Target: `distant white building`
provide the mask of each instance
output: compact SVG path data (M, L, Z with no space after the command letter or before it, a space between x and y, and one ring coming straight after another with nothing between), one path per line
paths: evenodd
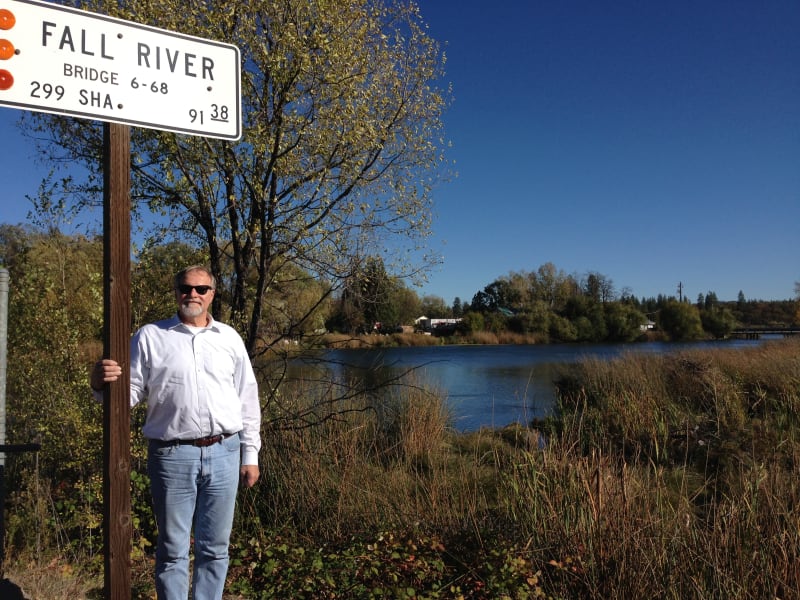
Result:
M463 320L460 318L451 318L433 319L422 316L415 320L415 327L419 330L426 332L432 332L437 330L454 329Z
M640 325L640 330L643 331L654 330L655 328L656 323L653 321L648 319L644 324Z

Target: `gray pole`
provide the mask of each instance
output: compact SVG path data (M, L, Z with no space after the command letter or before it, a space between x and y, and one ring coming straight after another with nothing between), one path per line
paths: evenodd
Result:
M5 531L5 453L36 452L41 448L39 444L6 445L6 399L8 315L9 275L8 269L0 268L0 579L4 575L5 553L4 545Z
M6 441L6 390L7 368L7 343L8 331L7 327L8 311L9 275L8 269L0 268L0 446L4 445ZM0 452L0 469L4 468L5 464L5 452Z
M7 326L9 282L9 273L7 269L0 267L0 447L5 446L6 436L6 390L7 368L7 339L8 333ZM3 448L0 452L0 575L4 575L5 555L4 541L5 535L5 452Z

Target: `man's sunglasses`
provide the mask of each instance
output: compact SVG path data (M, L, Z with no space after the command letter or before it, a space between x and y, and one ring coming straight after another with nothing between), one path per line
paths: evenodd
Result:
M198 294L202 296L206 294L209 290L213 290L214 288L208 285L198 285L194 286L186 284L182 284L177 286L180 293L184 295L189 294L194 289Z

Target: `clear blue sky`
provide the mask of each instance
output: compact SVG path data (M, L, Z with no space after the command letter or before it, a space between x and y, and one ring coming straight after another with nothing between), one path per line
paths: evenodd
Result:
M447 81L453 84L454 104L444 117L458 177L435 191L434 247L441 250L444 261L419 292L468 301L489 282L512 271L533 271L547 261L569 274L602 273L637 296L676 295L679 281L690 300L713 290L721 300L735 300L740 289L748 299L788 299L794 296L794 282L800 280L800 4L799 0L667 2L563 0L551 1L419 0L431 36L443 42L447 57ZM0 223L23 222L30 207L24 195L34 195L47 166L36 164L31 142L22 139L13 126L20 111L0 107Z
M436 192L436 235L443 240L443 268L432 273L423 292L466 301L491 281L512 271L533 271L547 261L568 273L600 272L612 279L618 291L627 286L637 296L676 295L679 281L690 300L713 290L722 300L735 300L740 289L748 299L788 299L794 297L794 282L800 280L800 2L796 0L641 1L419 0L431 36L446 43L448 80L453 84L455 102L445 118L458 178Z

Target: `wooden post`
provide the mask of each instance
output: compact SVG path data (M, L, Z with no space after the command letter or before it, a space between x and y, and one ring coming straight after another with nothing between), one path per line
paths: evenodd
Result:
M104 357L115 359L122 366L122 375L116 383L105 385L103 408L104 452L104 530L105 538L104 561L104 599L109 600L130 600L131 589L130 582L131 521L130 508L130 342L131 328L130 285L130 126L104 122Z

